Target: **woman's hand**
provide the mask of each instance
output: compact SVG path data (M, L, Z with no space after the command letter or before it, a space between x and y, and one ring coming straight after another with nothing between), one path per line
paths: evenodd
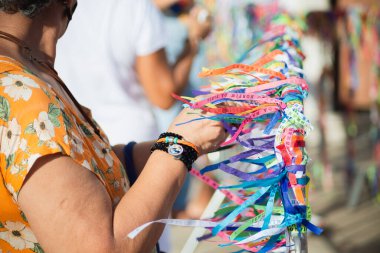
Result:
M184 137L184 139L192 143L197 146L201 154L206 154L217 149L222 142L226 139L227 135L221 123L220 122L206 119L198 120L184 124L180 124L182 123L190 121L190 120L199 118L200 116L191 109L184 109L175 119L169 127L168 131L178 134Z

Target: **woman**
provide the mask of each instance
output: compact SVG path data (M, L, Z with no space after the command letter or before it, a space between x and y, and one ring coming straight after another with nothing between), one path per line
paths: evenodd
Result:
M168 130L156 144L152 142L136 144L128 157L131 145L111 147L106 137L91 118L90 112L79 105L57 75L53 68L57 40L63 35L77 3L76 0L0 0L0 168L2 179L0 185L0 248L6 252L151 252L163 228L159 225L150 227L133 241L126 238L129 231L146 222L167 217L185 177L186 171L197 156L215 149L226 138L220 123L204 120L182 125L176 124L193 118L185 111L178 116ZM140 174L131 188L124 171L124 166L130 174Z

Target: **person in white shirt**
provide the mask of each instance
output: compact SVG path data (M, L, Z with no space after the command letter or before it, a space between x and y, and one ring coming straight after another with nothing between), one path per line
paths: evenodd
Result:
M180 94L187 84L193 59L197 52L197 38L190 38L177 61L171 68L167 62L164 49L165 45L165 33L160 12L150 0L82 0L77 8L78 18L73 20L67 33L58 45L56 68L64 81L68 83L73 94L77 96L79 101L92 109L92 114L107 134L112 144L125 143L132 141L144 141L157 138L158 134L157 124L152 111L153 106L165 109L169 108L176 102L170 94L175 93ZM208 33L210 24L204 23L192 28L199 30L191 33L203 37Z

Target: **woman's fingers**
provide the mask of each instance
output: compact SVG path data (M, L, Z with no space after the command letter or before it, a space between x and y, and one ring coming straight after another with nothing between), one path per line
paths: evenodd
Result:
M173 122L169 128L169 131L182 135L187 141L191 142L199 148L200 152L204 154L212 151L218 148L221 143L228 137L221 123L217 121L206 119L198 119L201 117L199 114L195 114L193 109L184 109L176 118ZM212 116L213 114L208 113L202 116ZM189 123L181 124L185 122Z

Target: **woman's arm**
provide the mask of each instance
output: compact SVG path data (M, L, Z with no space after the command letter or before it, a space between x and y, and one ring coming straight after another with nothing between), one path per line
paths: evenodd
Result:
M135 171L137 176L139 176L151 154L150 150L154 143L154 141L150 141L148 142L136 143L133 148L131 154L132 152L132 159L134 166ZM126 164L125 155L123 150L125 146L120 144L113 147L113 150L123 164L126 169Z
M115 209L106 190L96 175L75 163L71 158L60 155L51 156L40 159L34 167L31 176L26 182L19 195L19 204L28 219L30 225L45 252L137 252L151 252L162 231L163 226L153 226L143 233L133 241L127 238L127 234L135 228L149 221L168 217L170 209L186 175L186 169L182 163L164 152L156 151L152 155L141 175L132 188L127 192Z
M163 225L154 225L143 231L134 241L127 238L127 234L137 227L149 221L168 217L174 201L183 183L187 171L183 163L163 151L155 151L149 158L140 176L136 182L115 207L112 202L102 182L90 171L76 163L70 158L59 154L42 157L34 165L20 192L18 201L21 209L25 214L33 231L45 252L105 252L110 253L117 252L151 252L163 229ZM185 111L177 118L168 131L178 133L197 146L203 154L212 150L225 139L224 131L219 123L213 121L203 120L177 127L177 123L191 120L195 116L187 115Z

